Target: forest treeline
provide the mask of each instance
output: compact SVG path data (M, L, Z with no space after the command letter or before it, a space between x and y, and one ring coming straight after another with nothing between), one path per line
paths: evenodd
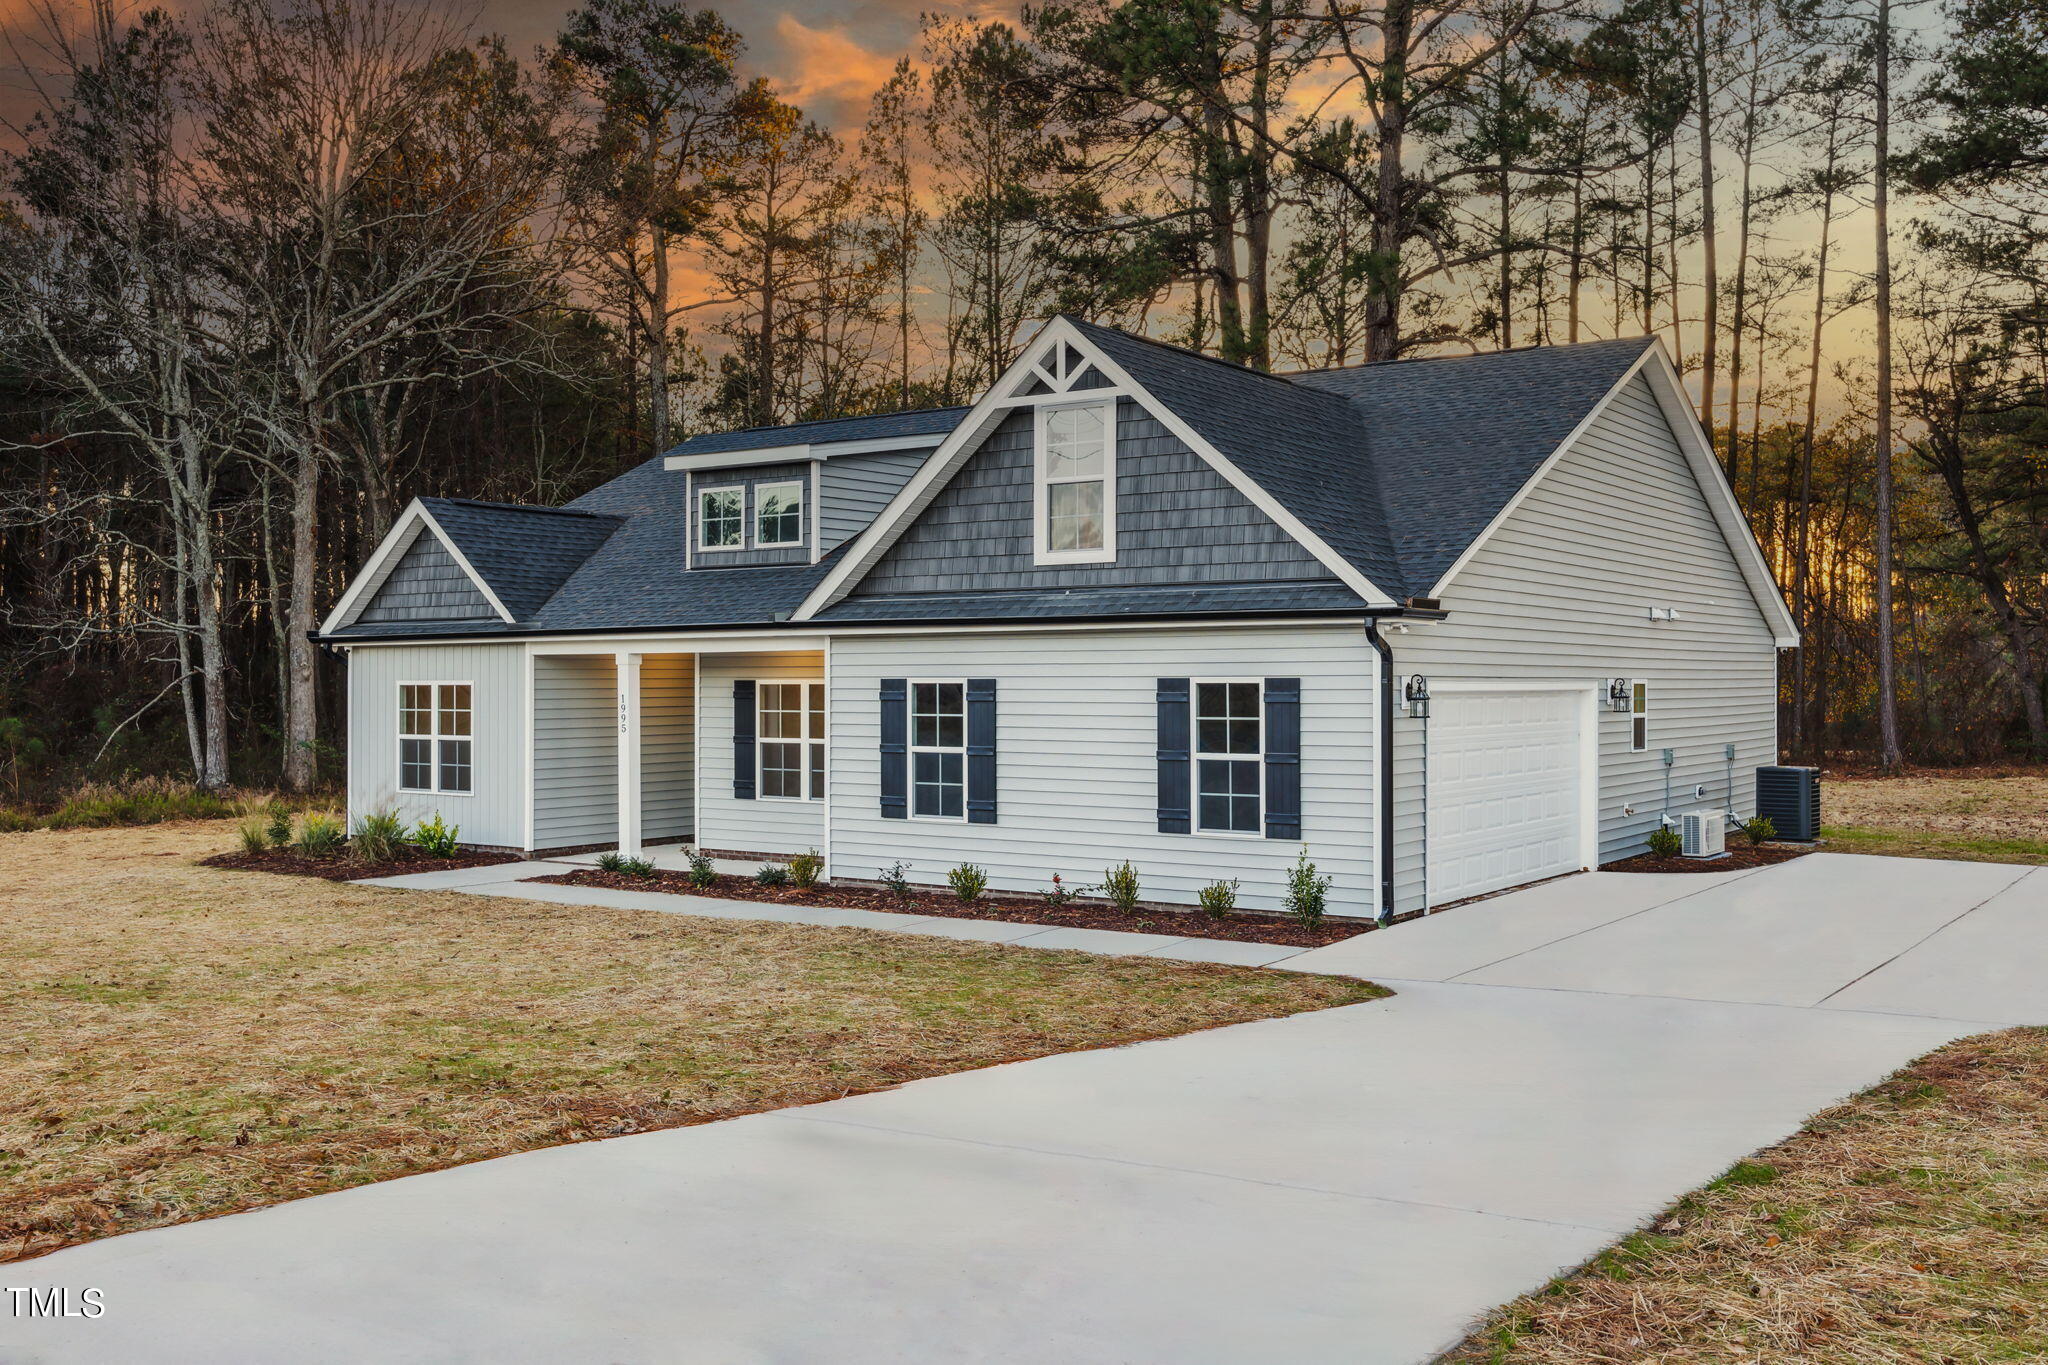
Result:
M339 671L308 634L408 498L427 493L553 504L698 430L970 401L1052 312L1065 310L1276 371L1652 332L1664 337L1803 628L1806 646L1785 656L1783 742L1791 756L1934 762L2048 756L2048 254L2048 0L1597 0L1053 0L1006 22L931 15L857 127L830 128L786 101L718 13L650 0L589 0L532 54L404 0L224 0L177 12L46 3L10 45L13 81L36 96L0 159L0 792L31 799L81 777L160 773L303 789L335 774Z

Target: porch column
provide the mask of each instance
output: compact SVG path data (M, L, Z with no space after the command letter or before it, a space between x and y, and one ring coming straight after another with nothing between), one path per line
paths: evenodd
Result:
M630 856L639 856L642 846L641 734L641 654L621 651L615 654L618 722L618 852Z

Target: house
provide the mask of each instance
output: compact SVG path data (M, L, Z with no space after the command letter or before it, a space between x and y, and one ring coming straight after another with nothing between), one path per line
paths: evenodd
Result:
M1362 916L1444 903L1631 855L1663 817L1698 807L1750 810L1753 767L1775 761L1776 650L1796 643L1794 625L1659 342L1641 338L1271 376L1061 316L974 406L731 432L692 439L560 509L423 498L409 506L320 629L349 660L349 808L444 816L469 844L538 852L683 843L727 854L779 857L817 848L834 879L874 880L899 861L917 883L973 861L999 891L1089 881L1128 857L1148 899L1189 904L1205 882L1237 879L1243 906L1276 909L1300 850L1332 878L1331 911Z

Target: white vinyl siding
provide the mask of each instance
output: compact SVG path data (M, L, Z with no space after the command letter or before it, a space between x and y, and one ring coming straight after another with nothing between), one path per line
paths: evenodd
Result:
M618 735L616 667L612 655L539 655L534 658L534 847L541 850L616 843L618 835Z
M645 842L674 842L694 835L693 772L694 655L686 654L649 654L643 656L641 667L642 781L642 837Z
M735 680L776 681L817 681L823 674L823 653L815 651L747 654L707 654L700 656L700 806L697 842L707 848L779 854L799 853L824 844L824 802L735 798L733 791L733 684ZM760 737L756 734L757 783Z
M1302 825L1311 858L1333 879L1331 910L1348 915L1372 914L1375 882L1374 657L1359 624L1329 626L1224 626L1096 631L838 637L832 650L832 874L867 880L901 858L917 883L943 885L947 869L966 860L983 865L995 890L1042 891L1056 871L1070 884L1100 882L1103 870L1129 858L1140 874L1143 898L1187 905L1210 880L1241 879L1240 903L1252 909L1281 908L1286 872L1303 846L1299 841L1216 834L1161 834L1157 827L1157 682L1160 677L1301 677ZM994 824L885 819L879 812L879 688L883 677L916 679L986 677L997 681L998 821Z
M1459 573L1442 596L1449 618L1389 636L1397 674L1492 680L1570 680L1601 688L1613 677L1650 679L1654 703L1653 732L1645 752L1631 752L1632 716L1598 707L1600 858L1605 861L1637 852L1662 811L1662 747L1677 751L1671 776L1674 810L1721 806L1726 798L1725 743L1735 743L1733 804L1738 813L1752 810L1755 767L1776 761L1776 654L1770 629L1645 378L1634 378ZM1415 909L1420 899L1420 722L1396 716L1397 910ZM1677 607L1680 620L1651 622L1652 606Z
M360 646L350 649L348 669L348 815L351 825L365 814L388 808L410 825L438 814L460 829L462 843L520 849L524 839L524 749L525 680L523 647L515 644L478 645ZM426 680L464 680L471 686L471 753L474 791L462 794L402 791L399 782L399 684Z

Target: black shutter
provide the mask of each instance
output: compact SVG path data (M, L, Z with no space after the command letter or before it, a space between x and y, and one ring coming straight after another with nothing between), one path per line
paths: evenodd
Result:
M997 823L996 679L967 679L965 687L966 730L966 818L969 823Z
M1266 830L1267 838L1298 839L1301 835L1300 790L1300 680L1296 678L1268 678L1264 682Z
M756 683L751 680L735 680L733 687L733 734L734 756L733 791L735 798L750 800L756 798L756 740L757 736Z
M1162 678L1157 680L1157 827L1160 833L1189 833L1191 828L1191 743L1190 680L1186 678Z
M883 817L901 819L908 817L908 680L884 678L880 684L880 812Z

